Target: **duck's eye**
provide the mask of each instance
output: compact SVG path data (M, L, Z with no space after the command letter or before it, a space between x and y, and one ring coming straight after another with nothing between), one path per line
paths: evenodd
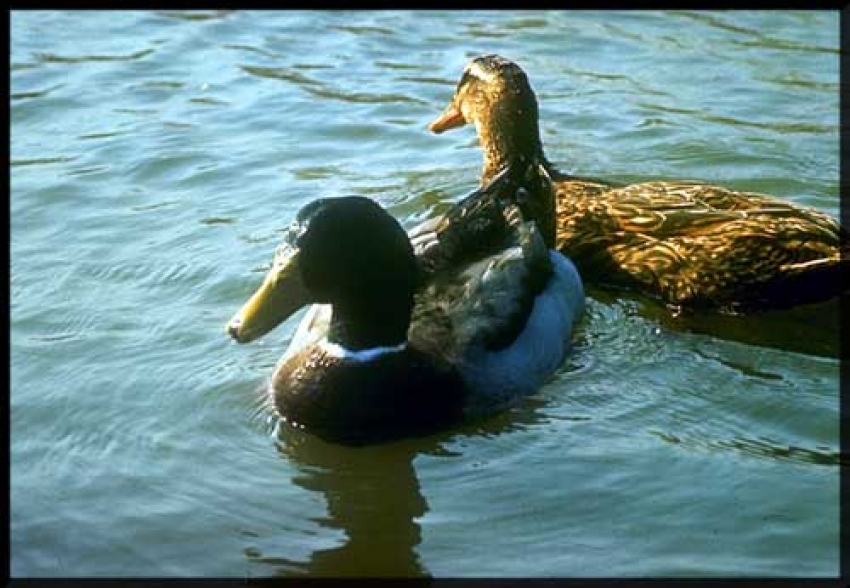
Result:
M464 86L471 81L473 77L469 72L470 71L464 71L463 75L458 83L457 88L458 91Z

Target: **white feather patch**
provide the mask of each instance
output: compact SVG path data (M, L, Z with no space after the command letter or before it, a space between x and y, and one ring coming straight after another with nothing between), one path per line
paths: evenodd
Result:
M406 341L394 346L381 346L359 350L350 350L341 345L330 342L326 339L322 339L317 345L329 355L336 358L356 362L369 362L383 355L403 351L408 347Z

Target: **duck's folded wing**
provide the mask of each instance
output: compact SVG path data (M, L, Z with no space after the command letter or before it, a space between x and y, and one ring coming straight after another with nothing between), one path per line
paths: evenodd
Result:
M470 345L481 345L488 349L498 349L510 344L524 327L536 297L544 288L552 273L551 262L542 239L534 224L529 222L513 228L515 234L511 243L482 258L436 276L418 293L411 330L411 340L449 355L460 353Z
M567 183L559 185L559 213L558 248L575 260L586 276L613 284L639 284L648 293L662 293L664 299L677 304L724 304L726 300L756 305L772 297L800 299L807 289L840 289L840 283L835 277L843 264L841 250L846 248L846 236L834 218L814 209L798 206L763 195L731 191L723 188L682 182L651 182L614 189L585 184L573 191ZM791 296L789 290L798 288L802 294ZM568 191L581 196L569 196Z
M829 215L810 208L798 206L759 194L733 191L718 187L686 182L647 182L610 190L601 185L576 182L563 182L557 188L558 212L558 243L570 242L572 246L583 247L598 246L601 240L615 242L635 232L647 238L666 239L677 237L692 237L715 232L728 232L727 228L740 221L739 227L749 224L757 231L760 226L769 229L772 223L788 224L788 219L793 219L802 231L806 231L819 239L836 240L840 231L838 223Z
M413 246L415 255L419 257L433 247L439 245L439 234L443 231L447 224L447 215L443 214L427 220L414 227L408 231L408 236Z

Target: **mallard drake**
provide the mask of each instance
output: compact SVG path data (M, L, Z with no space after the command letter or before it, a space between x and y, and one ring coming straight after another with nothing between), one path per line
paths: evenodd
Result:
M496 54L474 58L464 70L450 104L428 128L435 133L473 123L485 156L481 182L485 183L507 165L537 163L553 180L556 206L545 211L546 193L539 197L541 231L553 237L556 247L575 262L586 282L637 290L658 298L677 311L686 308L717 309L733 313L764 308L778 308L832 298L846 288L839 275L850 259L846 234L832 217L822 212L764 195L691 182L654 181L624 186L560 173L546 158L539 136L537 100L525 73L517 64Z
M509 203L500 194L503 177L465 200L429 230L419 230L416 247L397 221L374 201L358 196L320 199L303 207L292 223L261 287L227 325L229 334L242 344L262 336L303 306L313 303L272 375L271 396L278 414L285 420L331 441L360 444L429 432L536 389L561 365L570 344L572 326L583 307L583 285L573 264L557 252L548 250L534 222L524 220L521 204L523 190Z

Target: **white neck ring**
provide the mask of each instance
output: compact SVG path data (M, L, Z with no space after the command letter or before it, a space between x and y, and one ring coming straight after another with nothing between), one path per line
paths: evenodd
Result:
M394 346L381 346L358 350L351 350L339 344L330 342L325 337L317 344L323 351L334 358L357 362L368 362L386 354L399 352L407 349L407 343L406 341Z

